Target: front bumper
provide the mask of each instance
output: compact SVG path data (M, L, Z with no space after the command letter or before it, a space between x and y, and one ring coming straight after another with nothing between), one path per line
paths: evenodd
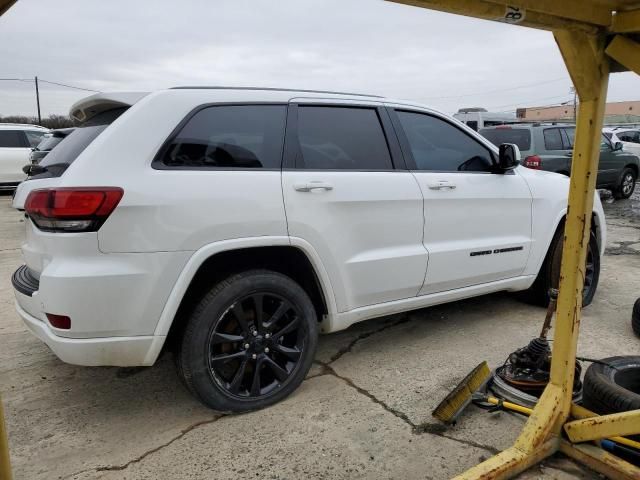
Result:
M55 355L67 363L86 366L152 366L160 352L165 340L165 336L104 337L98 338L67 338L56 335L49 324L29 314L21 305L32 301L32 297L28 297L16 290L16 310L31 333L48 345Z

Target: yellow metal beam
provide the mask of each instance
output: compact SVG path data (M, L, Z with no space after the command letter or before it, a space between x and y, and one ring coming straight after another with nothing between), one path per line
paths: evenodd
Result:
M640 434L640 410L631 411L576 420L566 423L564 426L565 431L571 442L576 443L594 440L598 440L613 436L627 436Z
M610 31L617 33L625 33L640 32L640 9L616 12L613 18L612 25Z
M582 1L578 2L567 0L562 1L554 0L487 0L492 3L496 3L505 6L514 6L526 10L526 16L534 12L591 24L606 27L610 25L612 21L612 13L611 9L603 5L592 5L585 9Z
M571 417L575 419L584 419L598 416L599 415L581 406L572 403L571 408ZM617 436L613 436L608 439L611 440L622 445L625 445L635 449L640 450L640 442L623 437Z
M559 447L559 440L555 438L542 445L532 453L526 453L515 447L506 450L491 458L477 466L454 478L453 480L499 480L511 478L554 453Z
M602 129L609 75L609 63L604 53L604 36L594 37L555 31L554 35L580 98L572 163L572 173L570 181L568 208L565 223L565 236L561 266L556 325L553 345L550 383L560 388L563 393L555 429L558 434L570 411L574 377L574 369L581 311L587 246L589 241Z
M4 415L1 397L0 399L0 480L11 480L12 478L7 434L4 421Z
M1 16L18 0L0 0L0 16Z
M387 0L395 3L399 3L450 13L489 20L497 21L546 30L554 30L563 29L571 31L578 31L586 33L596 34L600 28L592 24L529 10L520 20L514 17L508 18L510 11L503 5L484 0ZM517 8L519 2L515 1L510 3ZM576 9L581 9L579 2L575 2Z
M622 65L640 75L640 44L621 35L616 35L606 48L606 54Z
M571 458L612 479L621 480L638 480L640 477L640 469L637 467L593 445L587 444L574 445L569 442L563 440L560 444L560 451Z

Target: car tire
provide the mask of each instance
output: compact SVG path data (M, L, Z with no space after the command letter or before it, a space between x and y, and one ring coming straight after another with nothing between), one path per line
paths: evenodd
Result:
M632 328L635 334L639 336L640 336L640 298L638 298L635 302L632 311Z
M640 396L639 392L640 382L640 356L619 356L602 359L600 363L595 363L590 366L585 374L583 390L583 405L588 409L600 414L617 413L632 410L640 409Z
M635 171L630 168L625 168L622 173L618 187L613 191L614 197L617 199L627 199L632 195L634 191L637 178Z
M546 307L550 302L549 291L552 288L558 289L560 274L560 267L562 254L564 235L564 224L558 228L553 238L544 261L536 279L532 286L523 293L524 299L530 303ZM600 273L600 259L598 242L595 234L591 232L588 246L587 259L587 266L585 280L585 288L583 291L583 307L588 306L592 301L596 292Z
M304 379L313 361L318 339L318 317L309 296L297 283L287 276L269 270L252 270L230 276L213 287L201 300L190 316L184 330L176 357L178 372L187 388L208 407L224 413L245 412L263 408L282 400L294 391Z

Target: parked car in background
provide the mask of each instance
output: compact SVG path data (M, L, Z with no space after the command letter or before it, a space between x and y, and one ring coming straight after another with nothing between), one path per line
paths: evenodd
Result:
M39 164L42 159L56 146L65 138L76 129L72 127L70 128L56 129L45 135L32 152L30 158L32 164Z
M622 142L624 150L640 156L640 129L624 127L610 127L603 129L603 133L615 144L616 140Z
M522 165L532 169L550 171L570 176L571 171L572 155L575 130L575 125L549 124L536 124L504 125L482 129L479 133L496 145L503 143L516 143L520 149L523 158ZM603 134L601 138L599 168L597 178L597 188L611 190L615 197L621 199L630 197L634 190L640 169L640 160L638 156L624 150L622 143L613 143Z
M26 178L26 174L23 171L23 167L30 162L30 156L32 149L37 146L49 130L45 128L34 125L24 124L14 124L2 123L0 126L0 191L5 190L14 190L18 184Z
M501 125L516 122L516 117L513 113L495 112L490 112L483 108L461 108L452 116L474 130L478 131L483 128L497 125Z
M499 291L525 291L532 302L547 304L549 288L557 288L569 183L567 177L520 167L515 145L496 146L456 120L418 104L363 95L279 89L173 88L148 95L99 93L76 103L70 114L82 124L40 162L48 171L20 185L12 205L25 211L24 264L12 276L17 311L29 329L66 362L83 365L153 365L164 347L174 351L179 373L192 393L210 407L224 411L246 411L261 408L283 399L302 382L313 361L318 333L340 331L359 321ZM600 199L595 195L585 271L584 306L595 296L607 227Z

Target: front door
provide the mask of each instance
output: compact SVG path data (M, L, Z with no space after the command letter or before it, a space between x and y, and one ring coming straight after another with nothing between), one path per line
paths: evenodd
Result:
M422 242L423 226L423 201L420 189L413 175L405 169L396 168L401 157L386 111L375 104L367 105L306 104L302 101L290 106L287 124L286 159L282 177L284 198L289 235L310 245L319 255L329 275L339 311L416 296L422 285L426 269L427 255Z
M515 170L502 174L493 173L494 155L483 143L444 118L420 112L396 109L394 121L399 131L405 157L411 162L410 166L423 192L425 217L424 244L429 254L429 265L421 294L435 293L515 277L522 273L527 262L531 244L531 194L525 181Z

